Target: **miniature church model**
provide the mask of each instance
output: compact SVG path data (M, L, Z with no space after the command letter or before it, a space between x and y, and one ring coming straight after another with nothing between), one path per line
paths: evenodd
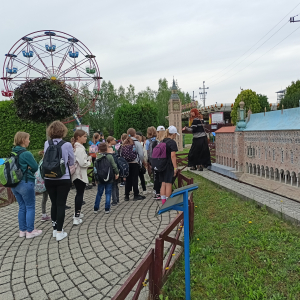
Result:
M168 106L169 116L169 126L174 125L177 129L177 130L180 135L176 135L176 139L175 140L177 144L179 152L183 150L182 129L181 113L182 111L181 102L177 93L177 87L175 83L175 80L173 79L172 93L169 102Z

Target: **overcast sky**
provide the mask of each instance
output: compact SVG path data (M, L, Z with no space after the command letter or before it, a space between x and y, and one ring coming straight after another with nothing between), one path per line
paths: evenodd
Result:
M299 27L300 23L288 23L289 17L300 13L300 5L290 13L289 12L298 5L299 1L253 0L203 0L167 1L161 0L141 1L133 0L87 1L67 0L37 1L17 1L1 1L1 36L0 49L2 54L1 65L4 61L4 55L16 41L25 35L37 30L50 29L63 31L76 37L86 45L95 55L103 78L112 82L116 87L134 85L137 92L149 87L157 90L159 78L167 78L170 84L174 76L182 90L191 94L194 90L199 100L199 88L204 80L209 88L207 96L207 104L233 102L240 91L240 87L253 90L268 96L270 102L276 102L276 91L286 87L294 80L300 79L300 29L295 32L276 47L263 56L261 56ZM272 28L274 29L239 60L235 61L261 39ZM282 22L274 28L273 27L288 14ZM246 58L256 47L258 50ZM273 33L275 36L266 41ZM1 80L0 87L4 88Z

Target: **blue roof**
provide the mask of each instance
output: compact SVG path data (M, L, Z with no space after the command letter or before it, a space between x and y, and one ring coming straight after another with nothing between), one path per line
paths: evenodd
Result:
M245 129L242 131L260 131L295 130L300 130L300 107L289 109L284 109L282 114L280 110L266 112L264 117L264 113L251 114L250 120L247 124Z

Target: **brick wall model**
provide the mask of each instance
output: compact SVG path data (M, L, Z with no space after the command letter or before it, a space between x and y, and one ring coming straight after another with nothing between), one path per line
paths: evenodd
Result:
M300 130L279 131L253 131L222 133L216 133L216 153L217 163L235 168L238 171L249 173L277 181L284 182L293 185L299 186L300 160Z

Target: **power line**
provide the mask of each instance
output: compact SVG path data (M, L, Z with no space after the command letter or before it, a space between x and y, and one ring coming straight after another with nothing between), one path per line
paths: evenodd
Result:
M259 46L253 51L242 60L238 63L232 68L230 69L222 75L219 78L219 79L223 77L223 76L227 74L232 70L239 65L254 53L268 41L277 33L285 26L289 23L289 21L282 26L273 34L262 44ZM214 82L218 80L218 79L211 81Z
M290 36L300 28L300 26L293 31L287 36L279 42L266 52L259 57L243 68L239 70L239 71L227 78L224 78L226 79L220 81L215 84L216 85L222 82L227 80L236 75L251 65L265 55L276 47Z
M300 5L300 3L299 3L287 14L274 26L257 42L243 54L237 59L235 60L230 64L222 70L217 73L209 78L208 79L208 80L223 72L224 71L236 62L241 58L255 46L263 39L276 27L287 17L290 13Z

